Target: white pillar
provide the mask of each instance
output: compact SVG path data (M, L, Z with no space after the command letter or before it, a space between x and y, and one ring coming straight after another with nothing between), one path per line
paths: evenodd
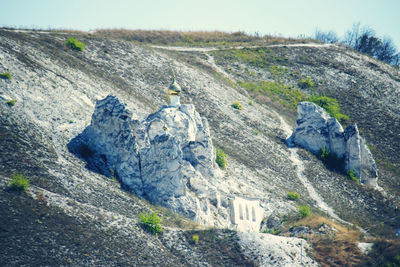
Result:
M180 99L178 95L170 95L170 104L169 106L175 107L179 107L180 105Z

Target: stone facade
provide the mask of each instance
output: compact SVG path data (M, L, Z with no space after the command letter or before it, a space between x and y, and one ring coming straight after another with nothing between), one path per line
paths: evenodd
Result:
M235 197L230 200L230 210L231 222L237 230L245 232L259 232L262 219L264 215L264 210L260 207L260 203L258 199L252 199L240 197Z
M91 149L94 153L89 157L85 158L90 168L109 176L113 175L118 178L124 188L140 196L188 217L202 224L226 227L232 226L241 231L253 231L258 232L263 218L263 210L260 206L259 200L225 196L218 191L219 179L214 171L215 159L215 154L207 121L198 114L193 105L174 105L164 106L157 112L149 115L142 121L132 120L132 113L114 96L109 96L97 102L91 123L84 131L69 144L70 150L80 155L79 147L83 144Z

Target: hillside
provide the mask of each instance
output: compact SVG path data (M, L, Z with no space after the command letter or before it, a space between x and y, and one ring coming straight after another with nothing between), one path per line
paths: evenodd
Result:
M137 40L104 33L39 32L0 29L0 73L10 71L12 79L0 79L1 116L0 139L1 215L2 241L0 264L5 265L63 265L82 266L91 265L108 266L153 265L177 266L192 265L249 266L274 261L254 257L261 251L253 251L244 245L244 234L231 230L210 229L149 203L122 189L117 181L87 170L83 161L68 151L67 144L89 125L96 102L110 94L117 96L132 111L134 119L143 119L147 114L154 113L167 102L166 91L174 71L182 90L181 102L193 104L202 117L207 118L214 146L221 148L228 156L227 169L217 171L221 177L219 190L226 194L260 199L266 219L276 216L280 221L296 212L298 203L286 199L287 192L294 190L301 194L300 204L309 205L315 213L358 225L369 234L393 238L395 229L399 229L400 168L400 156L395 152L400 150L400 116L397 98L400 94L400 70L340 46L313 44L290 40L231 40L217 39L210 43L194 39L189 42ZM380 191L358 184L339 173L328 170L316 156L305 150L297 148L289 149L284 141L295 127L296 102L310 94L326 95L337 99L344 114L357 124L377 162ZM137 222L139 212L157 209L165 217L167 230L157 238L142 230ZM8 182L14 173L24 173L32 182L27 194L18 194L8 189ZM68 36L75 36L87 45L84 52L72 50L64 44ZM310 76L315 86L299 89L299 79ZM256 89L260 81L277 82L274 88ZM192 245L190 238L196 232L200 237L199 246ZM174 48L155 46L153 43L186 45ZM234 101L239 101L244 108L238 111L231 106ZM16 99L15 105L6 104L10 99Z

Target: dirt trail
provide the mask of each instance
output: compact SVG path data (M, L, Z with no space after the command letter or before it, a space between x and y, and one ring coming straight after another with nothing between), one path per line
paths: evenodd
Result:
M334 212L333 208L323 201L322 197L321 197L307 178L303 173L305 169L304 163L300 159L296 147L289 148L290 155L289 157L293 164L296 168L296 173L298 178L307 190L310 197L315 201L318 208L326 213L333 218L343 223L350 224L343 220ZM194 47L177 47L155 46L151 46L154 48L164 49L168 50L186 52L200 52L207 56L207 61L204 61L204 63L210 66L216 71L235 83L235 79L229 74L215 63L213 56L206 53L213 51L222 50L224 49L213 47L202 48ZM285 46L298 47L328 47L333 45L331 44L316 44L311 43L307 44L300 44L278 45L263 46L264 47L281 47ZM286 122L278 113L274 112L277 117L280 121L281 127L287 137L291 136L292 129ZM234 47L233 49L241 49L244 47ZM255 46L253 48L257 48L262 46Z
M173 51L182 52L204 52L202 53L208 52L224 50L235 49L237 50L245 48L260 48L281 47L303 47L324 48L329 47L335 45L333 44L327 44L307 43L304 43L300 44L284 44L268 45L250 46L248 47L240 46L224 48L212 47L189 47L169 46L165 46L153 45L149 47L155 48Z
M350 224L350 223L340 218L335 212L328 204L324 202L322 198L307 178L303 173L305 169L304 163L300 159L298 152L298 148L289 146L290 157L289 157L293 164L296 168L297 177L301 182L308 192L310 197L316 202L317 207L321 210L325 212L331 217L342 223L346 224ZM279 118L282 130L284 131L286 138L287 138L291 135L292 129L286 122L278 113L274 112L277 117Z

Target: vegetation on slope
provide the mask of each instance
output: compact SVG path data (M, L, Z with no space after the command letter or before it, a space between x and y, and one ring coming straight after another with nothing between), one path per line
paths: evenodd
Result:
M343 39L339 38L334 31L325 31L316 30L315 34L315 38L323 42L330 43L341 43L355 50L368 55L376 58L386 63L395 65L400 66L400 52L398 51L396 46L391 38L387 36L383 38L378 37L375 31L371 28L367 26L361 26L360 22L353 24L351 29L346 31Z
M78 41L78 39L74 37L71 37L66 40L66 45L72 49L74 50L81 51L83 52L85 48L86 45L82 42Z
M160 44L164 45L185 46L232 46L247 45L264 44L262 45L271 44L300 43L309 41L309 39L297 39L277 37L268 35L262 36L258 34L250 35L243 32L234 32L230 33L218 31L209 32L207 31L191 31L187 32L183 31L168 31L146 30L104 29L103 29L95 32L92 36L99 37L114 38L143 43Z
M57 185L53 185L52 183L56 183L50 179L49 180L47 176L42 176L46 178L37 178L41 176L42 175L35 175L37 176L33 177L35 183L44 186L52 186L57 187ZM296 84L300 77L296 77L294 83L291 83L286 80L287 76L289 78L292 73L291 71L287 71L285 75L281 75L285 77L278 77L281 79L281 83L284 84L288 84L292 86L296 89ZM5 138L2 137L0 140L2 142L4 142L3 146L4 150L7 150L9 146L7 145L15 143L15 145L19 146L26 143L20 142L9 142L10 139L11 141L13 137ZM19 163L17 165L19 168L21 164L25 164L28 165L27 169L32 169L30 164L18 162L17 160L14 161ZM314 59L306 58L304 60L305 63L307 61L308 63L313 62ZM276 61L272 64L274 64L279 61L279 56L271 58ZM83 229L88 231L88 235L90 238L90 235L95 234L87 229ZM22 158L27 155L24 154L26 153L20 153L20 158ZM206 240L202 235L199 243L202 243L203 240ZM9 129L11 129L16 125L10 125ZM271 67L267 64L265 65L268 66L267 70L268 68L272 71ZM30 147L23 151L25 152L30 149L33 149ZM217 246L221 244L217 242L216 243L215 247L219 247ZM343 70L348 72L350 71L344 68L343 69L339 70ZM10 215L5 213L3 217L9 216ZM318 87L320 83L316 82L316 87ZM327 243L328 245L333 246L332 243ZM90 247L90 243L85 243L83 244L88 244L89 248ZM52 157L57 158L56 155L52 155ZM227 245L231 240L230 238L227 242ZM189 237L190 238L194 235L190 234ZM70 61L76 60L76 58L74 58ZM254 64L254 67L257 62L257 59ZM0 129L0 130L5 131L5 127L4 129ZM329 259L330 258L329 254L327 258ZM37 166L42 166L39 164L37 164ZM31 223L35 222L33 219ZM24 237L25 234L20 235ZM350 250L354 247L352 247L348 249ZM210 239L213 240L211 235ZM14 153L16 151L10 151ZM36 158L40 158L38 155ZM335 246L334 248L331 250L335 250ZM81 258L85 258L87 256L85 256ZM345 256L341 258L345 259ZM82 54L80 53L75 53L78 54ZM7 142L8 142L10 143L5 144ZM7 163L9 162L11 161L7 161ZM40 213L38 216L41 215ZM340 102L343 103L343 101ZM29 138L26 139L29 140ZM32 150L35 151L35 149ZM4 155L6 155L5 152ZM42 218L41 221L43 221ZM286 57L289 58L291 57ZM305 88L308 89L310 88ZM90 241L92 240L91 238ZM339 255L340 257L340 252ZM151 260L150 258L149 261Z
M9 72L2 72L4 73L0 73L0 79L6 79L11 80L12 78L11 73Z
M26 177L21 174L17 173L19 174L13 174L9 183L9 187L13 190L23 192L27 191L30 182L29 181Z

